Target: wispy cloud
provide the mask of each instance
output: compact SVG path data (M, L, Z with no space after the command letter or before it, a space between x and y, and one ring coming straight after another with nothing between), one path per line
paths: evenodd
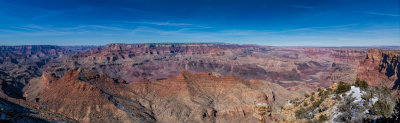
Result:
M298 8L309 9L313 9L316 7L310 6L297 5L291 4L287 4L287 6Z
M137 28L130 32L133 34L139 34L148 33L162 35L174 35L186 33L189 29L183 28L184 29L172 30L163 30L155 28L147 27L145 26L141 26Z
M0 36L16 36L14 35L21 36L61 36L72 35L89 34L93 34L106 35L123 33L127 33L132 30L130 29L122 28L113 26L93 25L74 26L70 27L51 27L35 25L26 25L22 26L14 26L10 27L7 29L0 29Z
M107 21L110 22L114 23L131 24L147 25L164 26L179 27L195 29L204 29L211 28L213 27L204 26L195 24L187 23L176 23L170 22L166 21L168 22L151 21Z
M32 24L28 24L30 25L18 26L14 26L10 27L12 28L24 31L28 31L41 30L46 29L44 27Z
M112 26L96 25L81 25L83 26L67 27L59 28L57 29L66 30L87 30L89 31L101 29L112 31L119 31L128 30L128 29Z
M338 29L344 29L349 27L359 25L356 23L352 23L354 24L337 25L329 26L323 26L309 27L299 28L291 29L280 31L281 32L290 32L299 31L314 30L320 30L327 29L331 30Z
M373 15L385 16L396 17L400 17L400 14L385 13L378 12L361 12L361 13Z
M126 23L141 24L153 25L164 26L193 26L193 24L185 23L179 23L163 22L147 21L111 21L113 22Z

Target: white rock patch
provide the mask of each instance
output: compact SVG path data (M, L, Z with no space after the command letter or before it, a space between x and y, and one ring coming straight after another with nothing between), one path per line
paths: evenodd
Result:
M351 86L351 90L348 92L346 92L346 95L348 95L352 94L352 98L353 96L355 98L354 102L359 102L363 100L361 97L364 93L365 95L365 92L360 90L360 88L359 87Z

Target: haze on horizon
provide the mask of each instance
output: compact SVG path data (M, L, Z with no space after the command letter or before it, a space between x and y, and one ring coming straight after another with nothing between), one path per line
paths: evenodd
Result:
M113 1L99 0L38 0L34 1L28 0L2 0L0 4L0 45L103 45L111 43L152 43L173 42L182 43L191 42L202 43L215 42L245 44L254 44L278 46L389 46L395 45L400 46L400 0L326 0L322 1L316 0L307 0L303 1L297 0L250 0L246 1L232 0L205 0L197 1L175 0L157 0L153 1L131 0L117 0Z

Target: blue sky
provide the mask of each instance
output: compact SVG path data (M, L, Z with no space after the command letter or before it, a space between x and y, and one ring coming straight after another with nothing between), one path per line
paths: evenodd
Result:
M161 42L217 42L247 44L255 44L279 46L365 46L388 45L400 45L400 0L241 0L200 0L196 1L186 0L78 0L0 0L0 45L38 45L42 44L57 45L102 45L110 43L138 43Z

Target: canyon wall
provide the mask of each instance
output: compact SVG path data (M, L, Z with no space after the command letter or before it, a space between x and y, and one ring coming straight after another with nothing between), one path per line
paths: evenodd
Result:
M400 72L399 61L399 51L395 51L393 50L391 51L375 49L370 49L367 56L366 55L364 61L362 61L359 68L360 72L358 76L361 80L365 80L367 82L371 85L380 87L384 86L393 89L398 90L400 85L400 78L399 80L400 75L399 70Z
M155 44L113 44L97 47L69 47L47 46L7 46L1 47L0 59L1 97L8 100L16 99L27 105L33 106L35 110L61 116L46 119L55 119L59 118L79 122L98 122L102 121L119 122L131 121L156 122L168 121L177 122L257 122L258 117L254 108L265 105L269 112L264 116L269 120L275 120L280 118L274 116L287 101L301 97L305 94L330 85L339 81L352 82L358 77L375 86L384 86L399 89L398 52L373 49L369 50L361 48L302 48L228 44L176 43Z

